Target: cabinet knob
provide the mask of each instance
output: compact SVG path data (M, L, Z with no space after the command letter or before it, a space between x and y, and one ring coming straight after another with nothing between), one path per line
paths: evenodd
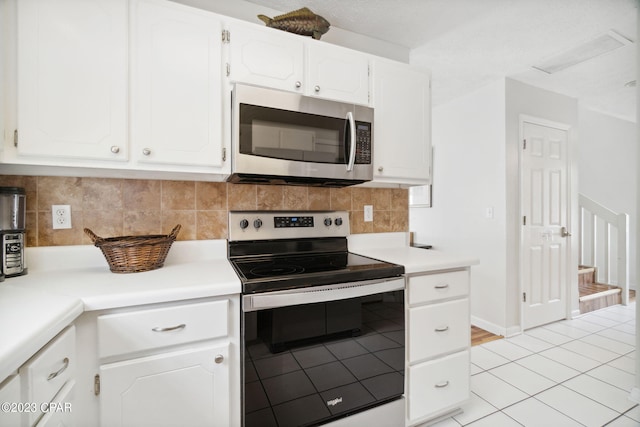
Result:
M318 93L320 92L320 86L317 86L317 84L314 88L315 92Z
M298 88L299 88L303 85L302 84L300 81L296 81L295 83L295 87Z
M151 150L148 148L144 148L142 151L143 155L148 156L151 154Z
M214 361L217 364L219 364L223 362L224 361L224 357L221 355L219 354L215 356Z
M115 146L111 146L110 151L114 154L115 154L119 153L120 149L119 147L114 145Z
M383 172L383 167L381 166L378 167L378 172Z

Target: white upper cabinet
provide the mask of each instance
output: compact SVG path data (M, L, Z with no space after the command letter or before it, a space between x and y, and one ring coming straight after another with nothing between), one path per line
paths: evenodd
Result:
M131 56L132 60L131 103L131 140L133 159L141 163L154 163L223 168L225 155L222 140L221 51L221 22L216 15L166 1L142 0L132 2Z
M430 78L427 73L405 64L378 58L374 58L373 63L374 144L373 156L374 164L374 183L393 183L411 185L422 185L431 183L431 127Z
M17 4L18 24L17 45L18 59L18 154L23 155L91 159L127 160L127 0L58 0L19 0Z
M345 102L363 105L369 105L369 56L365 54L348 49L324 43L313 42L307 43L307 55L306 82L305 89L308 95Z
M231 81L288 91L321 98L363 105L369 105L369 56L360 52L314 40L310 38L239 21L230 21L228 26L229 60L228 76Z
M288 34L233 20L229 25L229 30L225 33L229 46L229 77L231 81L295 92L303 92L303 83L304 43L301 37Z

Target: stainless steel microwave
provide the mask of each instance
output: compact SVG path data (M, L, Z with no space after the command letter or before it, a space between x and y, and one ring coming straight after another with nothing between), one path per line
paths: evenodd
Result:
M373 175L372 157L373 153L373 109L361 106L319 99L298 94L237 84L232 91L232 173L227 181L238 183L293 184L340 187L371 181Z

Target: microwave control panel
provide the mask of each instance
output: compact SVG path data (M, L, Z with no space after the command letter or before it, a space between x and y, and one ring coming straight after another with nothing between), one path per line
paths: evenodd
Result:
M371 124L363 122L356 122L356 149L355 164L372 164L371 148L372 144L371 133Z

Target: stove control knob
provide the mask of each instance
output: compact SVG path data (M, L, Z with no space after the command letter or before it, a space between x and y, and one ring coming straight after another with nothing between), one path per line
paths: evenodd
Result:
M336 227L337 226L341 226L343 223L343 221L341 217L337 217L335 220Z
M324 225L327 226L327 227L332 225L332 219L330 218L325 218L324 221Z
M240 222L240 228L244 230L245 229L249 226L249 223L247 219L242 219Z
M254 228L259 229L263 224L261 219L255 219L253 223L254 227Z

